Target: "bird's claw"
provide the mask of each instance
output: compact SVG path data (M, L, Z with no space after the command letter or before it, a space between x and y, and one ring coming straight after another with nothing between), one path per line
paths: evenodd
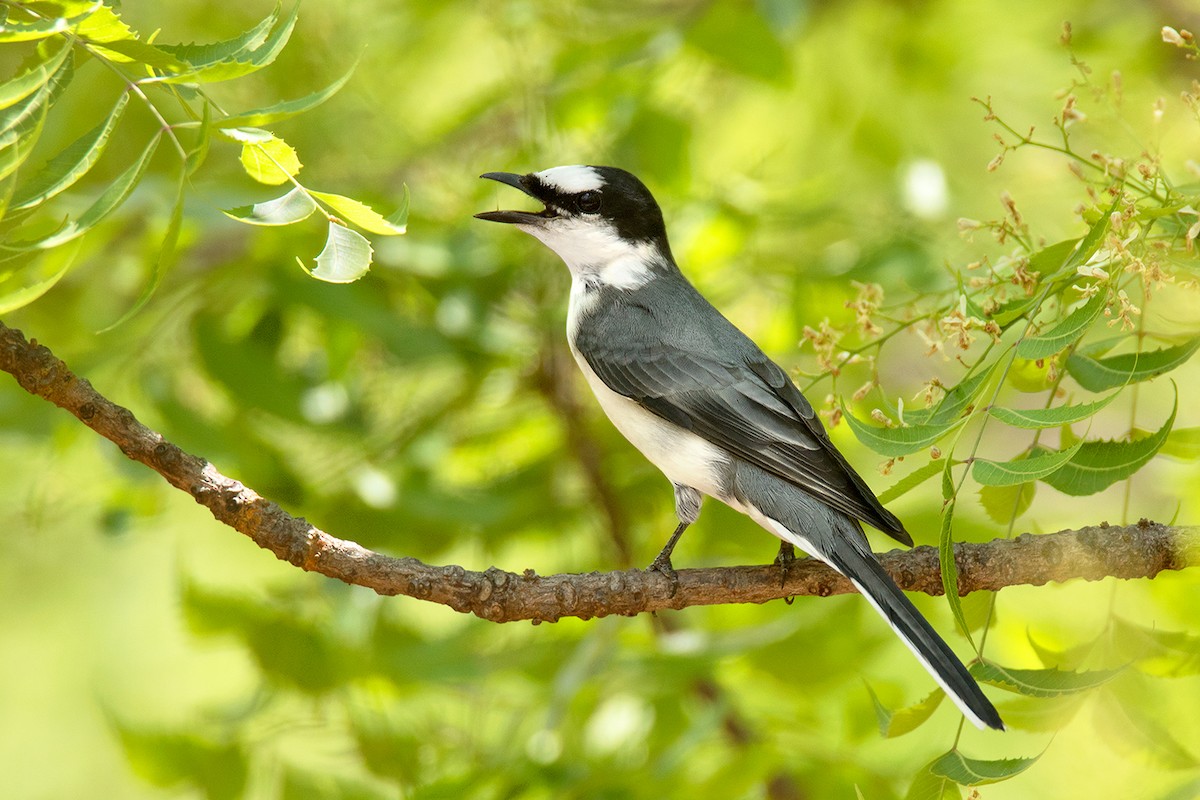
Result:
M789 569L796 560L794 545L788 542L781 542L778 552L773 562L776 565L780 567L780 588L786 585Z
M658 572L668 579L671 585L670 597L674 597L678 590L679 586L679 579L678 574L673 567L670 557L660 554L647 568L646 572Z

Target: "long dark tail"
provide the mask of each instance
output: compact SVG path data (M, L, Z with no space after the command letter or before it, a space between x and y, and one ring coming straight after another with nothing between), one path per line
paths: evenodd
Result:
M743 463L736 466L733 499L754 519L777 536L826 563L850 579L905 643L968 719L980 728L1005 729L998 713L960 661L883 569L872 552L858 522L775 476Z
M826 554L816 554L848 578L880 613L969 720L981 729L985 727L1003 730L1004 726L999 714L960 661L883 569L872 553L862 553L858 547L848 544Z

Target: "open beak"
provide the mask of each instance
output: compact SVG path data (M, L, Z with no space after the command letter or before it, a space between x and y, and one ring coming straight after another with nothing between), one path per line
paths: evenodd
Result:
M475 214L476 218L489 221L511 224L538 224L547 219L557 216L556 212L549 208L545 208L539 212L530 212L510 210L500 210ZM488 172L479 177L492 180L514 187L532 197L536 197L530 189L528 176L502 172Z

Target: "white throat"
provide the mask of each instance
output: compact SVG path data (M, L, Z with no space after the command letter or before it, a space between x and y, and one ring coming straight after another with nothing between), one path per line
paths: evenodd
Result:
M612 226L593 219L559 217L544 224L515 226L538 239L562 258L574 279L629 290L642 286L654 277L654 265L663 258L652 242L631 242L620 237Z

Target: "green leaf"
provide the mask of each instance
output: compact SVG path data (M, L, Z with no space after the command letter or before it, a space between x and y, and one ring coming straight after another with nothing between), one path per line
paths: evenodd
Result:
M11 199L15 185L15 176L11 173L3 174L6 165L19 159L20 154L6 150L0 150L0 220L3 220L8 210L8 204ZM4 279L0 274L0 282ZM0 261L4 261L1 256Z
M357 280L368 271L371 263L372 249L369 242L360 234L334 222L330 222L328 238L325 247L316 259L317 268L310 273L314 277L330 283L349 283Z
M0 84L0 109L7 108L24 99L43 88L71 54L71 48L64 41L56 53L45 60L37 62L26 72Z
M1065 668L1069 669L1083 664L1096 650L1097 640L1093 639L1088 639L1076 644L1064 647L1056 647L1036 639L1032 631L1027 629L1026 634L1026 640L1040 662L1048 667Z
M382 787L324 771L307 772L288 766L283 769L283 778L280 793L274 796L281 800L388 800L395 797L394 793Z
M1018 343L1017 353L1019 357L1031 360L1043 359L1060 352L1080 338L1100 315L1107 304L1106 291L1097 293L1086 303L1072 312L1045 334L1035 337L1023 339Z
M314 191L310 193L318 200L327 204L346 221L350 222L368 232L383 235L397 235L405 233L405 228L395 226L367 205L358 201L340 195Z
M129 167L110 184L91 206L76 220L68 222L51 235L30 241L19 241L7 242L2 245L4 249L19 250L50 249L82 236L125 201L144 173L161 138L161 132L155 134L136 162Z
M952 750L933 762L929 768L932 773L944 777L961 785L974 786L1001 782L1020 774L1036 763L1039 757L995 760L983 760L967 758L956 750Z
M262 46L270 32L278 21L282 3L277 3L276 7L268 16L251 28L239 35L227 40L204 44L159 44L158 47L194 68L209 66L225 61L235 61L241 59L248 59L255 50Z
M942 776L933 774L930 770L932 763L922 768L916 775L905 796L905 800L961 800L962 794L960 787L952 781Z
M1029 509L1036 494L1036 481L1030 481L1008 486L984 485L980 487L980 502L990 519L999 524L1006 525L1023 514Z
M407 184L402 184L402 198L397 210L387 217L386 220L392 226L406 230L409 213L410 201L410 194Z
M939 543L939 563L945 596L960 632L975 646L971 633L971 628L965 614L958 588L958 576L953 547L952 522L956 501L951 497L946 500L942 510ZM943 476L951 474L948 464ZM945 495L945 477L943 491Z
M1140 353L1129 353L1098 359L1076 353L1069 357L1066 365L1068 373L1085 389L1097 393L1127 384L1150 379L1174 369L1188 360L1200 346L1200 336L1179 345Z
M905 410L905 421L913 425L939 425L953 422L959 418L977 398L1001 361L995 360L992 364L969 377L947 391L939 403L933 409Z
M185 170L180 176L171 213L158 255L153 266L151 277L133 306L114 322L97 332L105 333L123 324L139 312L146 304L156 291L169 267L173 264L182 224L185 197L186 179Z
M327 100L343 87L355 70L356 64L349 69L345 74L326 87L303 97L227 117L216 122L217 127L261 126L290 118L316 107Z
M16 192L12 201L12 209L19 210L34 207L68 189L91 170L107 147L112 133L120 119L127 104L129 95L123 92L118 99L106 120L73 142L48 161L46 165Z
M202 105L203 109L195 145L188 153L185 163L185 174L189 177L196 173L207 157L211 142L211 118L212 108L210 103L206 102Z
M93 51L110 61L120 63L144 64L161 72L170 73L178 72L186 68L184 64L155 46L136 39L125 39L108 42L101 45L92 44Z
M42 255L39 272L42 277L19 287L0 292L0 316L32 303L54 287L69 270L79 250L78 243L74 245L53 250Z
M243 796L248 774L248 758L238 743L191 733L184 734L133 728L118 720L113 720L127 763L135 774L153 785L178 791L181 784L203 789L202 795L209 800L234 800Z
M21 4L32 10L38 12L44 17L65 17L70 18L83 16L92 11L96 5L99 5L100 0L29 0ZM113 5L120 5L116 1Z
M931 460L904 477L878 495L879 503L886 504L902 496L918 486L922 483L943 471L945 466L941 460Z
M1100 400L1080 404L1038 409L1012 409L993 406L988 410L991 415L1005 424L1022 429L1043 429L1072 424L1091 417L1111 403L1120 394L1116 392Z
M1002 304L990 313L986 313L972 301L967 302L967 312L970 316L985 320L990 319L994 321L1002 328L1006 328L1017 320L1022 318L1032 309L1036 307L1039 299L1039 295L1031 295L1017 297Z
M309 217L318 207L306 191L297 187L277 198L252 205L233 208L222 212L231 218L248 224L264 226L280 226L296 223Z
M1022 457L1006 462L998 462L980 458L975 460L972 467L972 476L977 483L987 486L1011 486L1042 478L1058 470L1075 456L1084 443L1078 441L1076 444L1063 450Z
M40 126L40 120L65 86L73 69L73 59L67 58L62 61L57 68L39 87L36 91L11 103L0 111L0 147L6 147L31 130Z
M977 680L1004 688L1026 696L1037 697L1055 697L1090 690L1106 684L1122 672L1123 668L1074 672L1050 668L1042 669L1008 669L991 662L971 664L969 671Z
M1055 733L1063 729L1076 715L1087 699L1085 692L1051 697L1016 697L1006 702L998 704L998 709L1007 728L1036 732Z
M1109 207L1090 228L1088 232L1079 242L1079 246L1074 251L1063 266L1064 273L1076 270L1079 266L1087 263L1099 248L1108 232L1112 213L1118 209L1123 197L1119 192Z
M115 63L141 63L162 71L178 71L185 66L172 55L141 39L120 17L116 10L109 5L98 5L93 12L72 26L74 34L88 44L93 54Z
M11 196L12 186L6 180L19 169L32 153L40 137L49 109L61 95L74 75L74 57L68 57L61 62L48 81L35 92L8 107L0 111L0 181L6 181L3 189L6 200Z
M29 157L35 148L40 137L48 112L48 105L40 104L35 110L33 116L26 118L17 126L0 135L0 180L6 180L13 176ZM5 191L9 193L12 187L8 186Z
M1163 445L1174 423L1178 404L1177 392L1170 417L1157 432L1141 439L1130 441L1085 441L1072 459L1055 472L1040 479L1067 495L1082 496L1096 493L1121 480L1128 478L1149 461Z
M1200 637L1185 632L1167 631L1142 626L1115 616L1111 621L1113 641L1119 652L1133 658L1142 672L1161 677L1188 677L1200 674Z
M294 149L281 139L272 135L268 140L261 142L254 142L243 144L240 160L247 174L256 181L269 185L279 185L287 182L303 168Z
M1078 250L1081 239L1068 239L1049 245L1029 256L1029 269L1046 276L1056 274L1066 265Z
M884 706L868 683L866 687L870 695L875 711L881 735L885 738L894 738L914 730L927 721L945 697L945 692L938 688L917 704L893 711Z
M1122 697L1112 692L1106 692L1101 695L1096 706L1097 727L1107 743L1120 753L1138 757L1156 766L1168 769L1194 769L1200 761L1172 733L1170 729L1151 716L1140 702L1144 697L1136 699Z
M40 40L61 34L70 29L92 13L100 6L97 2L94 7L82 14L68 18L61 18L57 17L38 19L27 22L9 20L0 25L0 43L7 43Z
M887 428L869 425L859 420L843 405L843 415L858 440L877 453L889 457L897 457L911 454L929 446L963 423L965 419L952 422L928 425L915 425L904 427Z
M287 18L258 44L251 49L243 49L221 60L205 64L198 69L167 77L162 80L168 83L209 83L229 80L253 73L271 64L276 58L286 44L295 26L299 6L297 2ZM273 20L277 18L277 11L269 18Z
M72 25L73 32L78 36L85 39L90 43L103 44L125 40L136 40L138 37L120 17L118 13L109 5L98 4L92 13L87 15Z
M1195 460L1200 458L1200 426L1178 429L1173 429L1164 444L1160 449L1160 454L1186 460Z

